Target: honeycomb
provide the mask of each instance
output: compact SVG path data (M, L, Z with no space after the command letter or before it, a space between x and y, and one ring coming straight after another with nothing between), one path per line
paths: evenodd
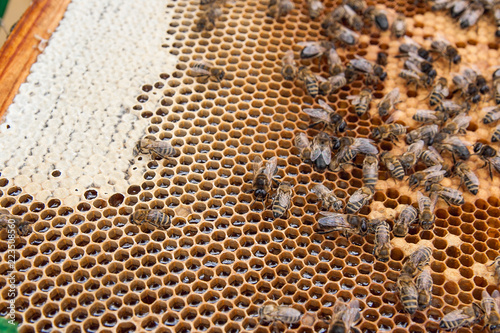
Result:
M22 333L58 331L73 332L270 332L269 327L258 323L258 308L268 301L291 306L318 319L330 317L336 299L360 299L362 320L358 327L364 332L437 332L443 314L481 299L481 291L497 288L488 264L499 254L500 177L490 181L485 169L476 169L482 184L477 197L466 193L462 207L437 205L435 226L431 231L412 228L406 238L392 238L393 247L389 262L378 262L373 255L374 235L346 237L316 234L317 198L309 192L314 183L325 183L343 200L363 185L361 169L349 167L342 171L318 173L300 159L298 150L292 144L295 133L306 130L310 137L316 134L302 108L315 103L299 83L285 82L280 75L280 59L287 50L300 51L297 42L322 39L320 21L309 20L306 2L296 0L293 12L277 21L266 16L267 3L249 0L227 3L214 31L196 32L193 22L199 14L198 1L167 1L165 10L173 14L162 45L166 52L179 58L175 71L156 74L156 79L144 82L132 110L150 123L144 134L170 140L181 153L179 158L154 161L143 155L135 159L146 166L142 181L106 198L97 187L88 189L80 202L70 206L55 196L41 202L6 176L0 176L0 207L33 223L33 234L16 240L15 287L16 320ZM489 77L500 59L493 29L484 22L464 33L449 17L430 12L424 3L416 5L411 1L377 1L394 12L402 12L407 16L408 34L420 43L439 30L456 43L464 63L474 63ZM393 288L405 256L421 244L434 247L432 262L433 296L430 308L411 317L404 313ZM260 203L254 203L251 192L252 162L255 156L279 158L278 178L293 181L295 188L288 219L273 219L272 212ZM364 216L386 215L390 225L401 204L416 203L416 195L404 183L395 183L382 168L373 203L360 211ZM365 85L360 79L327 98L344 116L354 136L367 137L373 127L382 124L376 116L358 118L345 96L357 94ZM381 49L394 57L400 43L387 33L365 28L358 46L339 51L344 61L357 54L373 61ZM405 100L399 107L407 113L404 122L412 128L419 126L410 119L426 92L408 90L397 76L403 61L392 58L387 67L388 79L374 91L377 99L398 85ZM167 231L127 223L132 211L148 208L165 209L175 217ZM190 64L200 56L225 68L227 75L222 83L201 83L186 74ZM7 232L1 232L0 294L0 316L7 316L9 309L9 276ZM481 111L472 114L467 141L489 140L490 130L480 123ZM309 324L292 324L291 329L303 332L325 332L329 325L321 319ZM384 141L378 147L386 151L403 147ZM481 331L478 324L471 329L462 327L459 332ZM459 180L445 180L444 186L458 186ZM439 64L440 73L448 74L445 63ZM325 1L329 11L339 2ZM303 62L319 72L317 63ZM471 158L475 167L482 164L475 156Z

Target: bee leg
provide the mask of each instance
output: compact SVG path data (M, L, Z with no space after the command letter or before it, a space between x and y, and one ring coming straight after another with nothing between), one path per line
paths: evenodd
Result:
M309 125L308 128L310 128L314 127L319 124L323 122L321 121L314 123Z
M273 183L277 186L275 187L279 187L281 184L279 181L273 178L272 179Z
M492 180L493 178L492 173L492 169L491 162L488 162L490 163L486 163L488 164L490 179Z

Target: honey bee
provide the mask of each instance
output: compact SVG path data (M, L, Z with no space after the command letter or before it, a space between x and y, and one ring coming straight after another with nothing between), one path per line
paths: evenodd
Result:
M454 330L460 327L471 326L480 322L483 316L483 311L477 303L472 303L472 305L467 306L457 310L445 314L441 320L439 325L441 329L448 330Z
M443 151L447 151L451 152L454 162L457 157L462 160L468 160L470 157L470 153L467 147L470 145L469 143L462 141L457 137L448 135L444 133L440 133L435 137L433 145L440 153Z
M471 68L465 68L463 72L465 77L469 80L469 81L474 83L481 94L483 95L489 92L490 88L489 87L486 79L481 73L479 70Z
M370 103L372 99L372 90L367 88L365 88L358 94L360 95L355 95L347 96L347 100L348 99L352 100L352 103L355 107L355 111L358 117L360 117L364 115L368 110L370 106Z
M325 40L320 41L311 41L299 42L298 45L303 47L300 54L300 59L310 59L319 58L323 56L331 50L335 51L334 44Z
M264 165L263 161L260 160L257 156L253 164L253 176L252 190L255 196L255 199L262 202L265 201L269 193L272 188L273 183L279 186L278 181L273 178L277 173L278 169L277 164L277 157L275 156Z
M291 324L299 322L303 314L300 311L288 306L271 304L266 304L261 307L258 312L259 316L260 322L269 322L273 324L278 321L287 324Z
M363 162L363 181L364 185L370 187L374 189L377 183L378 179L378 174L379 166L378 159L373 155L366 155Z
M425 185L426 187L439 182L445 178L446 170L441 170L442 166L440 165L435 165L421 171L416 172L409 177L409 185L412 190L415 190L419 186L420 186L422 181L425 181Z
M367 60L355 54L355 59L350 60L350 63L355 70L366 75L367 84L372 84L377 82L377 80L384 81L388 74L384 70L384 68L376 64L374 64Z
M390 124L386 124L372 128L372 137L377 140L381 141L382 140L388 139L391 141L399 141L398 137L396 136L406 134L407 128L408 127L397 123L394 123Z
M398 278L396 284L396 288L399 294L400 299L402 304L405 311L412 315L417 311L418 307L418 293L417 288L410 274L402 272Z
M345 14L344 18L347 23L347 25L351 28L356 31L360 31L363 27L363 22L362 18L358 15L356 13L350 6L346 5L344 5L345 9Z
M420 271L422 271L424 267L428 265L433 251L431 247L425 246L420 246L417 250L413 251L404 263L402 268L402 272L410 275L413 277Z
M298 134L295 138L295 145L300 151L300 155L303 161L305 161L310 160L311 156L311 150L310 143L305 133L298 133Z
M437 72L434 68L432 63L421 57L417 53L410 52L408 59L404 63L404 68L413 72L418 76L418 79L422 82L415 82L425 87L432 85L437 75Z
M224 79L225 75L225 71L221 68L216 66L211 62L200 59L198 59L193 65L191 69L191 73L193 77L197 77L206 79L205 82L211 78L220 83Z
M336 22L335 22L329 26L327 30L327 35L331 38L340 42L347 45L356 45L359 39L359 34L351 30Z
M492 107L487 107L482 109L483 112L486 112L486 114L483 119L483 123L486 124L490 124L499 120L500 118L500 106L490 106Z
M318 218L318 224L320 228L317 232L320 234L324 234L336 231L340 232L347 238L353 234L366 235L368 231L368 222L366 218L356 215L344 214L329 212L321 212L319 213L325 217Z
M341 165L349 162L354 159L357 155L359 153L375 155L378 154L378 150L373 144L373 140L368 139L364 138L354 138L345 136L339 139L340 148L339 151L335 156L335 158L330 165L330 170L334 171Z
M448 117L452 117L462 112L468 112L470 108L470 104L466 102L464 104L460 104L453 102L455 101L448 100L442 102L436 106L435 110L438 111L447 113Z
M333 76L340 74L344 71L344 67L340 58L335 48L330 48L327 55L328 62L329 74Z
M326 16L321 25L323 29L327 30L327 31L332 27L338 24L344 19L346 15L345 6L337 6L334 10L327 15Z
M493 97L497 105L500 105L500 68L499 68L495 70L496 71L492 74L493 84L492 83L493 90ZM498 15L500 16L500 2L498 5ZM500 30L500 29L497 30L497 34ZM500 20L499 16L498 20Z
M448 82L446 78L442 77L440 77L437 81L432 90L430 94L429 102L430 106L433 106L441 104L445 98L449 96Z
M426 196L419 191L417 194L417 199L420 213L419 222L421 226L424 230L428 230L432 228L434 224L435 218L436 218L434 212L435 205L437 201L437 196L432 196L432 199Z
M389 171L392 177L398 180L402 180L404 178L405 174L404 168L398 158L388 152L383 152L380 156L380 160L386 167Z
M462 135L466 134L466 130L470 123L471 117L464 114L459 114L448 122L441 130L441 132L451 135L453 135L462 134Z
M380 65L385 67L387 65L388 59L388 54L385 52L381 51L377 53L377 57L376 64Z
M409 57L411 52L412 53L416 53L415 54L429 62L433 62L433 60L431 56L429 51L424 48L419 44L411 38L407 36L404 36L404 43L400 45L399 50L400 54L402 55L397 57Z
M207 29L211 24L211 27L215 27L216 20L222 15L222 11L220 7L216 6L215 3L213 4L208 6L206 10L202 12L202 16L199 19L196 24L198 32Z
M367 7L366 1L362 0L344 0L343 3L343 4L347 5L352 8L352 9L358 13L363 13L364 11Z
M389 260L391 247L390 238L390 225L385 221L381 221L383 222L378 223L375 230L375 238L374 242L375 246L374 250L374 254L378 260L385 261Z
M466 77L458 74L454 74L452 81L456 87L454 92L460 91L462 96L464 97L466 101L469 101L476 104L481 100L481 97L478 89L474 82L470 82Z
M330 210L332 207L335 211L339 211L343 209L343 204L341 200L334 194L334 192L329 189L325 186L321 184L318 184L313 187L312 192L316 194L321 201L322 203L322 209Z
M324 132L320 132L317 136L315 136L312 143L311 154L311 160L316 168L321 172L325 170L329 165L331 161L332 152L333 144L331 139L328 134Z
M162 158L162 159L175 156L179 154L178 150L172 147L169 141L155 141L153 136L152 138L146 138L140 139L133 150L134 157L141 153L142 154L151 154L152 159Z
M292 50L288 50L285 54L282 60L282 68L281 73L284 79L290 81L294 81L297 75L298 70L294 60L294 54Z
M407 134L406 139L407 144L411 144L419 140L425 141L423 142L427 144L428 144L433 142L434 138L439 131L439 129L438 125L432 124L433 125L428 125L422 126L412 131Z
M424 73L420 71L416 71L412 70L402 69L399 74L399 77L404 78L402 79L406 80L406 85L409 86L414 83L415 87L415 88L422 87L426 88L431 84L429 84L431 80L430 80L429 76Z
M444 161L440 154L439 153L434 147L430 146L429 146L427 150L422 151L422 152L419 157L426 166L428 167L436 165L441 165Z
M411 205L406 205L399 215L398 218L395 222L393 230L394 235L398 237L405 237L408 232L410 224L414 223L418 216L418 211Z
M463 193L458 190L456 190L452 188L443 186L439 184L433 184L426 188L426 190L427 190L438 195L438 197L442 198L448 205L456 205L458 206L464 204L465 202L463 195Z
M407 170L411 169L418 162L419 156L420 156L422 152L424 147L424 142L421 140L419 140L414 143L408 146L407 150L399 157L399 160L404 169Z
M387 31L389 28L389 23L388 21L386 12L383 10L378 9L373 6L368 6L365 10L363 15L373 21L378 29L382 31Z
M319 17L321 15L325 8L324 4L319 0L308 0L308 4L309 14L310 18L314 20L315 19Z
M317 96L318 92L318 82L316 77L310 69L304 66L303 66L299 68L298 79L304 82L307 91L309 95L313 98Z
M323 130L327 127L331 128L336 132L340 133L345 132L347 125L345 121L339 113L334 110L323 100L319 100L318 102L321 108L322 109L304 109L304 112L310 116L315 122L308 127L313 127L319 124L324 124Z
M400 93L399 88L394 89L384 96L377 106L379 115L382 117L386 116L398 103L402 102L400 99Z
M432 298L432 290L433 282L430 270L430 266L426 266L422 271L417 277L415 281L418 294L418 300L419 310L423 310L429 306Z
M346 207L346 212L349 214L353 214L359 211L361 208L369 203L373 197L374 193L374 189L369 186L363 186L352 194L348 200Z
M494 290L491 296L489 294L486 290L482 290L482 295L481 306L485 313L485 326L487 326L492 333L496 333L500 332L500 294L498 290Z
M488 266L493 266L494 264L494 275L496 275L498 281L499 280L500 282L500 255L495 258L495 260Z
M472 2L465 10L461 16L459 20L461 29L465 29L472 26L476 24L479 18L483 15L484 11L484 9L483 5L477 2Z
M158 228L164 229L168 229L171 223L171 216L170 216L161 210L151 209L139 209L134 212L130 217L130 222L137 225L148 223Z
M470 168L470 167L463 162L457 162L453 167L453 173L461 178L461 182L460 186L465 185L466 189L472 194L477 195L479 188L479 179L475 174Z
M285 16L294 9L294 5L292 1L288 0L278 0L270 6L268 8L267 16L272 17L278 19L283 16Z
M315 74L315 76L318 82L318 86L319 92L322 95L328 95L332 93L335 93L348 83L347 82L344 73L340 73L340 74L333 76L332 76L327 79L326 79L319 75Z
M399 38L405 35L406 33L407 26L406 24L406 20L405 16L400 14L397 17L394 21L391 27L391 31L393 35Z
M288 210L291 204L291 200L293 193L293 187L290 183L286 182L282 182L279 186L276 194L272 202L272 210L274 218L279 218L283 216Z
M473 150L475 154L479 155L479 157L486 163L482 167L488 166L490 177L492 180L493 176L492 171L492 167L498 172L500 172L500 158L497 154L497 151L495 149L488 145L478 142L474 144Z
M340 300L337 300L333 308L333 313L330 327L328 331L330 333L345 333L354 332L358 333L360 332L357 328L353 327L360 322L361 318L359 306L359 302L357 299L353 299L347 304L346 304Z
M430 52L432 52L438 55L438 58L441 57L448 59L450 68L451 68L451 63L458 64L461 62L461 57L458 53L457 49L453 46L451 44L445 37L440 34L436 34L436 38L432 41L431 46Z
M32 231L31 223L27 222L23 222L21 218L7 213L4 213L0 212L0 229L4 229L13 228L18 236L28 236Z
M347 83L351 83L355 81L357 79L358 75L357 71L356 71L350 63L347 63L344 73L343 73L347 82Z
M414 115L413 115L412 119L418 122L436 124L441 124L445 122L448 118L448 117L447 113L432 110L418 109Z

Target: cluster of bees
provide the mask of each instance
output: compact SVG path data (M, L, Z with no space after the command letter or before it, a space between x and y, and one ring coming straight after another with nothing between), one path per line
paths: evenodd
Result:
M9 214L7 211L0 211L0 229L6 229L13 228L18 236L28 236L32 231L31 223L23 221L20 217Z
M481 17L491 14L497 27L495 35L496 37L500 37L500 2L496 0L431 0L432 4L432 10L435 11L446 10L452 18L457 20L461 28L464 29L474 26Z

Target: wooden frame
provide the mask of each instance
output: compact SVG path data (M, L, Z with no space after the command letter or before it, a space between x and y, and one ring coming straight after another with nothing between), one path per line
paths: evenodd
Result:
M12 102L20 86L25 80L29 73L31 66L35 61L40 52L37 46L41 41L34 36L37 35L45 39L49 39L50 35L57 27L65 12L67 7L71 0L35 0L32 4L26 11L21 18L0 51L0 119Z

